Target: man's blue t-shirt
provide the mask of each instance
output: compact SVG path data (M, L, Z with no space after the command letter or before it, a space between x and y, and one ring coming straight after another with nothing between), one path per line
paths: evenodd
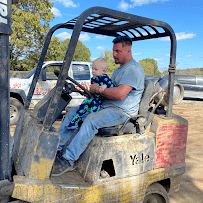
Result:
M139 107L139 103L143 92L144 90L144 82L145 76L144 71L141 65L137 63L133 58L132 60L122 66L118 67L113 73L111 78L115 86L123 85L127 85L133 87L133 88L123 100L113 100L105 98L103 101L103 105L102 106L103 108L114 107L119 109L126 113L129 116L133 116L137 115Z

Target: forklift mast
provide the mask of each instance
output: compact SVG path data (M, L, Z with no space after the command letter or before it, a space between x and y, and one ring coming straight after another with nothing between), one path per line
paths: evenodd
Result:
M9 147L10 125L10 104L9 81L10 64L9 41L9 37L11 34L11 25L10 27L11 21L11 0L1 0L0 3L0 90L1 94L0 103L0 113L1 117L0 124L0 154L1 158L0 159L0 180L10 179L11 177L11 164L9 152Z

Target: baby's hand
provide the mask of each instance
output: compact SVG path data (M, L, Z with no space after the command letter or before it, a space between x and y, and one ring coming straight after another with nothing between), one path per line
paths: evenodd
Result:
M101 85L103 86L99 86L99 93L102 93L107 87L107 85Z

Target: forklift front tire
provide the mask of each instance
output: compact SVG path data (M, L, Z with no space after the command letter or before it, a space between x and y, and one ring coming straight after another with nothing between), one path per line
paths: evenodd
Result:
M166 190L165 189L162 185L158 183L153 183L155 184L150 185L147 189L143 203L170 203L169 197Z
M12 97L10 97L10 125L14 125L17 124L18 119L20 114L21 109L23 108L23 104L17 99Z

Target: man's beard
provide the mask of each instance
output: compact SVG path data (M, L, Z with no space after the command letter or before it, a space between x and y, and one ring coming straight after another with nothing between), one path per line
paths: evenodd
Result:
M116 61L116 59L113 60L115 61L115 64L121 64L118 61ZM118 60L118 59L117 59Z

